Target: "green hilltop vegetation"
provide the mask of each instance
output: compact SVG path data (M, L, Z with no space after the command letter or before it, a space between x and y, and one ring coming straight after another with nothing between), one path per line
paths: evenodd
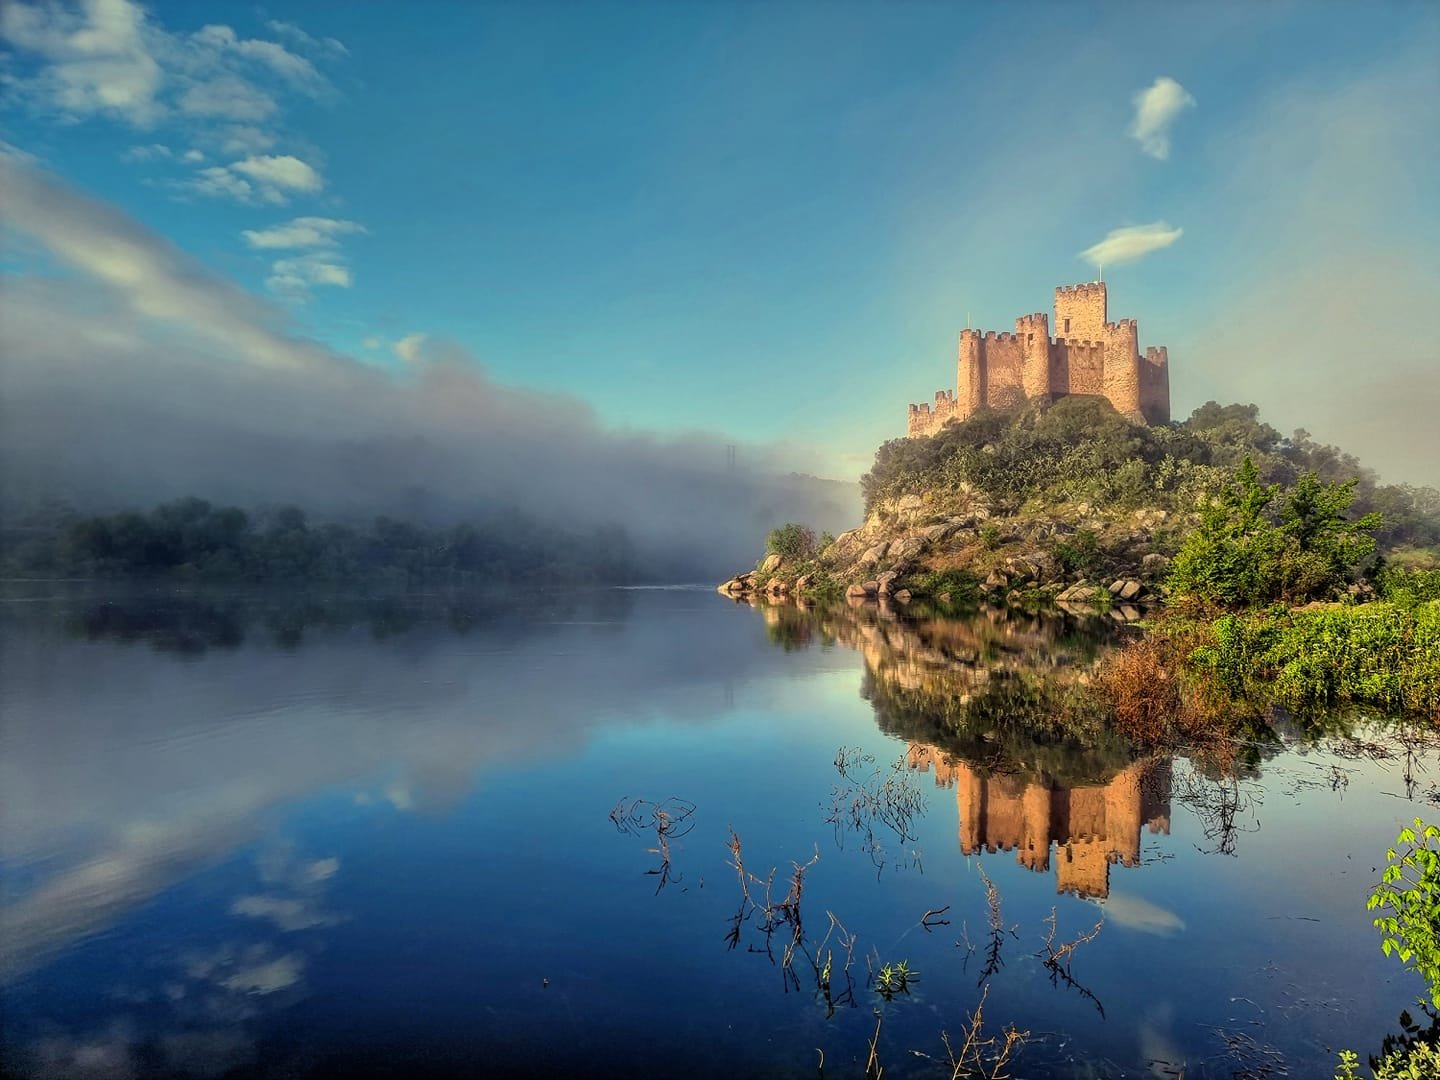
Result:
M1260 420L1255 406L1205 404L1186 421L1165 426L1133 425L1101 399L1069 398L1003 412L985 409L929 438L892 440L881 446L864 480L865 524L837 537L818 537L795 522L776 529L757 568L720 586L732 596L881 603L944 611L982 604L1034 609L1050 606L1144 624L1150 632L1119 652L1100 682L1127 734L1144 744L1189 738L1278 704L1298 713L1353 704L1440 718L1440 491L1382 482L1354 458L1299 431L1287 438Z

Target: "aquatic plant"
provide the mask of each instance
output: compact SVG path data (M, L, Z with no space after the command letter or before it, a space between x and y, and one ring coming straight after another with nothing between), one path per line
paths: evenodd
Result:
M919 973L908 967L908 961L903 960L883 965L875 975L874 988L879 995L887 1001L891 1001L897 994L908 994L913 984L919 981Z

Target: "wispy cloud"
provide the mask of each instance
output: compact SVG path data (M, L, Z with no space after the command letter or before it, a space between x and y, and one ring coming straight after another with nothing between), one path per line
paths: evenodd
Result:
M1133 99L1135 113L1128 134L1140 143L1143 152L1159 160L1167 160L1170 152L1170 128L1181 112L1196 105L1195 99L1182 85L1172 78L1161 75L1152 85L1136 94Z
M271 290L296 300L308 300L312 287L325 286L348 288L352 283L352 275L338 247L340 237L367 231L356 222L322 217L300 217L286 223L259 230L246 230L241 233L249 247L265 250L302 250L307 254L282 258L273 263L267 285Z
M170 182L173 189L214 197L224 197L240 203L286 205L293 194L317 194L324 186L323 176L314 166L292 155L253 155L224 166L211 166L200 170L192 177Z
M231 171L245 176L261 184L277 189L310 193L319 191L323 186L323 180L317 169L293 155L264 155L248 157L229 166Z
M420 361L423 347L427 339L428 335L422 332L414 332L403 337L393 344L392 349L396 357L408 364L415 364Z
M1181 237L1183 229L1170 226L1167 222L1158 221L1150 224L1118 228L1109 232L1104 239L1080 253L1080 257L1094 265L1119 264L1136 260L1152 252L1168 247Z
M126 216L65 186L18 152L0 148L0 188L6 192L7 217L61 261L104 284L134 314L181 328L227 355L235 355L264 366L297 366L327 360L328 354L317 346L302 344L271 329L276 316L250 294L205 272L192 257L141 227ZM245 182L222 169L202 170L217 183Z
M125 0L90 0L81 11L68 11L56 5L40 5L11 2L0 8L0 35L13 47L37 55L44 64L38 75L14 84L69 116L111 115L143 129L152 126L168 111L160 96L166 78L154 49L155 30L140 7Z
M293 299L304 300L309 298L312 288L323 286L348 288L354 283L350 269L337 254L316 252L275 261L266 283L271 290Z
M260 249L279 249L333 247L338 243L338 238L345 235L366 233L364 227L352 221L308 216L296 218L286 223L259 230L243 230L242 235L250 247Z
M315 62L346 56L344 45L332 39L315 39L293 24L272 22L269 27L279 40L244 37L228 25L211 24L189 33L167 31L133 0L83 0L77 5L14 1L0 6L0 40L11 47L24 65L8 78L7 91L36 111L74 123L100 117L146 131L166 125L180 127L208 151L240 158L227 177L211 169L197 171L186 180L166 182L171 189L258 203L284 203L289 191L317 191L323 186L317 171L292 156L256 157L274 146L287 95L324 100L334 96L334 88ZM200 148L180 156L158 142L128 151L126 161L198 165L206 159Z

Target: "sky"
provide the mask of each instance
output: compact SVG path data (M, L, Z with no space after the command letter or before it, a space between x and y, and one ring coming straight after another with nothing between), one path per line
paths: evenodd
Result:
M455 4L47 3L13 0L0 9L4 190L0 340L9 359L51 370L62 344L68 358L49 393L129 381L174 412L188 410L219 378L204 367L253 370L268 389L237 400L229 421L285 397L307 431L347 430L368 407L405 413L407 433L425 430L424 409L396 403L439 362L469 371L469 392L523 410L533 429L578 422L607 439L644 440L662 457L680 444L845 480L864 472L878 443L904 433L905 406L952 385L959 328L1012 328L1015 315L1050 308L1055 285L1093 279L1102 263L1113 317L1138 317L1142 345L1168 345L1176 417L1209 400L1255 402L1274 425L1340 444L1393 481L1440 484L1440 339L1427 318L1440 298L1440 6L1433 3L1103 4Z

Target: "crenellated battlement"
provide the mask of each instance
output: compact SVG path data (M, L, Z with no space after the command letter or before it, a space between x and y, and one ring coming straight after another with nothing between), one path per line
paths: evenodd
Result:
M1057 298L1065 297L1086 298L1105 297L1107 292L1105 282L1089 282L1070 285L1057 286L1054 291Z
M934 405L911 406L909 432L914 437L932 434L953 419L963 419L982 406L1007 407L1027 399L1085 395L1106 397L1121 413L1138 421L1163 424L1169 421L1168 351L1152 345L1140 356L1138 321L1132 318L1108 320L1108 290L1102 281L1056 287L1053 338L1049 313L1035 312L1016 317L1014 332L966 328L960 332L957 363L957 391L937 393Z

